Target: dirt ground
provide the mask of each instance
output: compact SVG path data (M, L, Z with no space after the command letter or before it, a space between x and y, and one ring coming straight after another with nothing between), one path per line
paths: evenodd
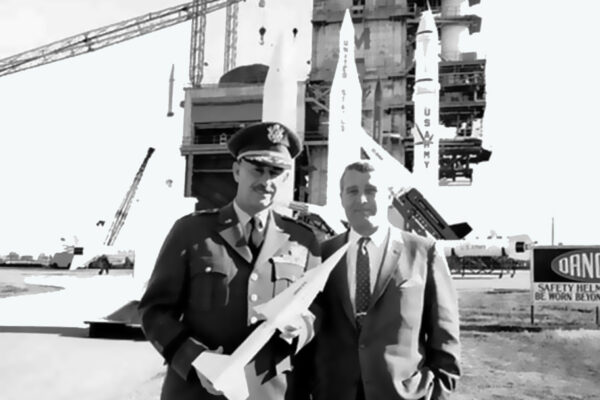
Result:
M600 399L600 331L596 324L594 307L536 306L534 313L535 324L531 324L530 295L528 289L460 289L461 282L457 281L459 288L459 301L461 320L462 362L463 374L456 394L452 399L461 400L543 399L550 400Z
M535 307L535 325L531 323L528 273L520 272L514 278L489 276L456 278L455 282L459 292L463 354L462 361L463 375L453 399L460 400L543 399L600 400L600 331L597 327L594 308L550 307ZM47 399L51 400L83 398L90 400L158 400L164 369L161 358L147 341L132 339L105 339L89 338L85 325L71 326L53 326L49 318L43 326L19 322L27 319L15 319L8 313L29 312L29 308L20 308L9 302L48 297L67 292L56 285L32 285L27 277L48 274L53 278L41 282L54 283L67 271L28 271L0 268L0 399L7 400ZM127 278L127 272L121 271L109 278L93 276L95 271L77 271L78 278L89 278L86 282L114 286Z

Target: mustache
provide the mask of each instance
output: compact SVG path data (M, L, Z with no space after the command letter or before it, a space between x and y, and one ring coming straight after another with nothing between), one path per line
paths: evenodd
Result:
M274 188L272 187L268 187L267 185L263 184L257 184L252 186L253 190L258 191L264 192L270 194L274 194L275 192Z
M376 210L376 209L368 207L360 207L356 208L352 211L359 212L375 212Z

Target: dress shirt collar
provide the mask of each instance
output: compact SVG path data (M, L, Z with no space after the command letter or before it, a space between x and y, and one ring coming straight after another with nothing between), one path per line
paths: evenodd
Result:
M261 231L265 229L267 221L269 214L269 207L252 216L250 215L240 208L235 199L233 202L233 206L239 221L244 229L245 230L248 223L252 217L257 217L261 225L257 230Z
M387 235L389 229L386 227L379 227L372 235L368 236L373 244L378 248L382 245ZM357 244L359 240L363 236L358 233L352 228L350 229L348 242L352 244Z

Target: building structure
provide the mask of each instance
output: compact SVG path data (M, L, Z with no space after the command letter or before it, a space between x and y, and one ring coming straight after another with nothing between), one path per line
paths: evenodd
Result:
M345 10L350 8L355 31L355 57L363 91L362 126L397 159L411 170L412 166L413 139L411 133L413 122L412 90L414 83L414 54L416 30L420 12L428 6L426 0L313 0L311 71L307 82L299 82L298 101L299 110L304 116L295 128L304 140L304 150L296 165L294 199L324 205L326 194L327 171L328 97L337 62L339 32ZM184 131L181 151L186 160L186 196L198 198L198 208L221 206L232 199L235 193L235 183L231 175L232 157L227 153L226 143L230 135L247 124L260 121L262 110L262 89L268 66L251 65L236 68L226 73L218 84L186 88L184 104ZM482 147L482 120L485 108L485 61L464 45L469 35L480 30L481 18L470 13L470 7L479 0L433 0L428 2L436 18L441 40L440 80L440 122L452 135L440 140L440 184L470 184L473 177L473 164L488 160L491 153Z

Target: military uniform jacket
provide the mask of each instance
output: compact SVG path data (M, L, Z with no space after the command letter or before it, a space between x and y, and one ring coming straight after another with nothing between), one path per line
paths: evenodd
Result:
M321 306L322 323L312 344L316 346L313 367L316 379L313 398L317 400L356 399L357 391L362 383L366 400L433 399L446 399L455 387L459 374L459 320L457 298L445 257L437 252L434 241L391 227L387 238L385 251L367 313L358 328L349 294L346 257L336 265L323 291L317 300ZM325 259L349 240L346 233L322 243L322 254Z
M179 219L168 234L160 251L146 290L139 304L143 329L148 339L169 364L162 392L162 399L208 399L215 398L203 389L191 363L203 349L222 346L225 354L231 354L245 339L256 326L257 317L253 310L254 306L266 302L287 287L308 269L320 264L319 243L310 229L287 217L271 212L267 223L265 237L259 253L254 261L232 203L221 209L198 212ZM251 399L261 400L291 398L295 389L291 366L295 347L274 336L246 368Z

